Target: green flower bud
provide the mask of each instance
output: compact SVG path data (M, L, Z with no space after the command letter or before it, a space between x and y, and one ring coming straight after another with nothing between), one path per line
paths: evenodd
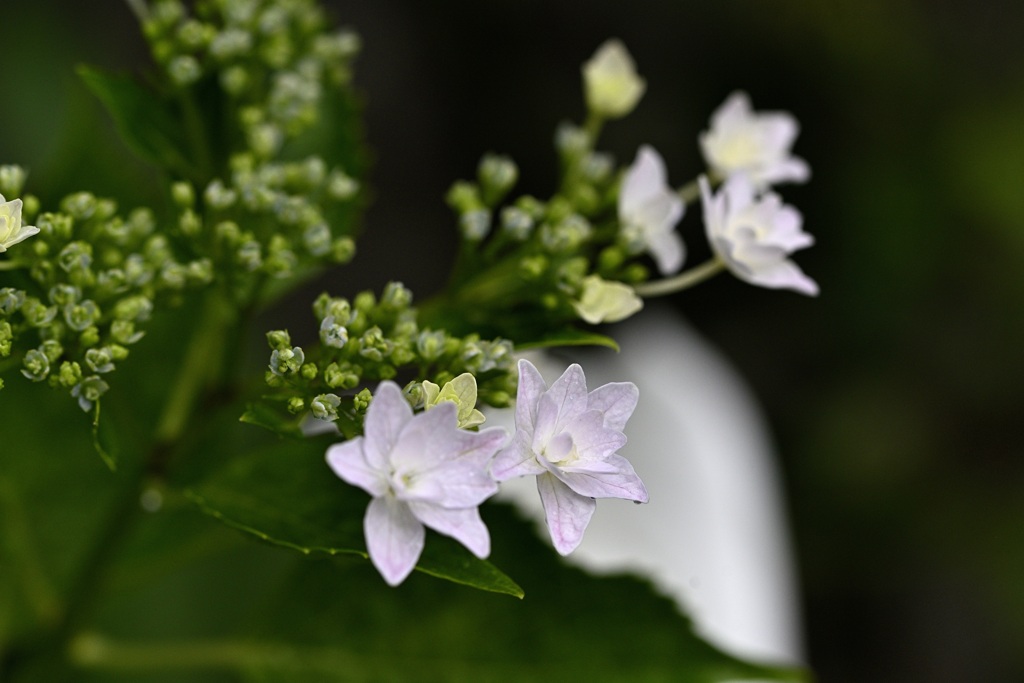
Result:
M134 322L127 320L114 320L111 324L110 333L112 339L120 344L130 345L135 343L141 339L145 333L141 331L136 331Z
M63 212L69 214L74 220L85 220L91 217L95 211L96 207L96 199L94 195L88 192L79 192L65 197L61 203L61 208Z
M303 378L309 381L314 380L318 374L318 369L316 363L305 363L301 366L300 373Z
M46 355L41 351L37 349L31 349L26 353L22 363L23 367L21 371L24 376L34 382L44 381L49 375L50 369L50 362Z
M317 419L328 421L333 421L338 418L338 414L337 410L340 404L340 398L331 392L330 394L320 394L313 399L310 404L310 409L313 416Z
M210 55L221 62L237 57L243 57L252 49L253 39L249 32L235 28L229 28L215 35L210 43L209 50Z
M518 178L518 168L512 159L506 156L488 154L483 157L478 167L478 179L482 192L484 203L488 206L494 206L502 199L515 184Z
M184 209L194 207L195 197L194 189L190 183L183 181L173 182L171 189L172 200L180 207Z
M350 199L356 195L360 187L358 181L340 170L333 170L330 175L327 182L327 194L332 198L339 201L344 201Z
M25 293L21 290L16 290L10 287L5 287L0 290L0 314L9 315L21 308L25 301Z
M391 281L386 284L381 296L380 307L396 311L400 311L408 308L412 302L412 292L400 282Z
M202 223L200 218L195 211L190 208L182 212L179 218L179 228L182 233L187 236L194 236L200 233L202 228Z
M425 360L429 362L436 360L445 352L446 348L445 344L447 337L443 331L434 331L424 330L419 335L417 339L416 346L420 356Z
M180 55L173 58L167 65L167 72L172 82L181 87L185 87L199 80L202 75L202 70L198 61L193 57L189 55Z
M153 309L153 304L151 300L144 296L140 295L127 297L118 301L113 310L113 315L115 319L125 321L143 321L148 319Z
M79 337L79 341L80 345L87 348L96 346L100 340L100 333L98 328L94 325L90 325L82 331Z
M106 347L100 348L91 348L86 351L85 358L86 365L95 373L103 374L114 370L113 355L110 349Z
M367 408L372 400L372 395L369 389L365 388L356 394L353 400L353 406L357 414L364 415Z
M84 379L73 387L71 391L72 396L78 399L78 403L81 409L86 412L90 411L94 402L98 401L101 396L109 389L109 385L97 375L92 375Z
M534 226L534 222L530 214L517 207L512 206L503 208L501 214L501 221L502 229L514 239L518 241L524 241L529 238Z
M490 230L491 224L491 212L485 209L477 209L462 214L459 221L460 230L464 238L472 242L477 242L482 240L486 237Z
M64 320L69 327L76 331L82 331L99 320L101 313L99 306L93 300L85 300L78 303L72 303L66 304L63 308L63 314Z
M307 227L303 234L303 243L309 253L316 257L322 257L328 254L332 248L332 236L329 227L324 223L318 223Z
M16 165L0 165L0 195L4 195L8 197L20 197L26 177L24 169Z
M13 339L13 330L9 322L5 321L0 321L0 357L6 357L10 355Z
M549 263L549 259L541 254L522 258L519 263L519 272L526 280L534 280L540 278L547 270Z
M39 300L33 297L26 297L21 310L26 322L33 327L42 327L50 324L56 316L58 310L56 306L52 306L48 307Z
M343 264L350 262L355 255L356 247L355 241L349 237L341 237L334 240L331 250L331 260L336 263Z
M274 330L267 333L266 337L271 349L280 350L285 350L291 348L291 342L289 333L285 330Z
M74 241L66 245L61 251L58 256L58 261L61 268L66 272L70 272L88 269L92 263L92 247L89 243L82 241Z
M237 97L243 93L249 84L250 81L248 72L243 66L235 65L221 71L220 76L220 82L222 89L230 95Z
M270 360L270 369L276 375L283 376L297 374L304 363L304 353L301 347L296 346L291 349L276 349L272 352Z
M64 361L61 365L59 370L58 379L59 384L66 388L70 388L76 385L81 381L82 373L80 366L77 362Z
M485 207L480 196L479 189L475 184L465 181L456 181L449 190L446 196L446 203L459 214L463 214Z

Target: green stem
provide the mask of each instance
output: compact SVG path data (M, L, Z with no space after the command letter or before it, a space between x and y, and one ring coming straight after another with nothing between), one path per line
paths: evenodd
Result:
M713 257L704 263L671 278L634 285L634 289L638 295L649 298L678 292L698 284L722 271L726 268L726 263L717 257Z
M203 304L200 320L190 341L179 369L177 380L171 391L156 429L157 444L171 444L181 436L201 394L215 383L220 374L224 357L225 343L229 337L228 332L235 322L233 310L222 298L219 292L211 290Z

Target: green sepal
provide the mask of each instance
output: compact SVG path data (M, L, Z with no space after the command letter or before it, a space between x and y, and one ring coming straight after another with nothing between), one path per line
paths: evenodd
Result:
M352 554L366 557L362 520L369 500L366 494L337 478L325 462L326 447L339 436L311 438L301 442L287 441L235 461L185 493L204 512L228 525L274 544L294 549L303 553ZM483 590L522 597L524 592L516 583L490 563L477 558L456 542L431 532L416 569L430 575Z

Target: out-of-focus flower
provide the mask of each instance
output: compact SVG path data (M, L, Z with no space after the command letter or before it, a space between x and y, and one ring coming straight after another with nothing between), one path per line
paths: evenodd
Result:
M605 322L616 322L632 316L643 308L643 301L635 292L633 288L620 282L603 280L600 276L591 274L584 278L582 292L579 300L572 302L577 314L588 324L597 324Z
M663 276L673 274L681 268L685 253L682 239L675 231L675 227L684 214L685 205L677 193L667 185L665 167L662 158L652 147L645 145L640 147L636 158L624 176L618 199L618 213L623 235L630 250L650 252Z
M364 530L369 558L389 585L399 585L415 566L425 544L424 525L459 541L478 557L486 557L490 550L490 536L479 515L478 506L498 489L488 470L491 460L508 438L504 429L494 428L473 432L457 428L457 405L446 401L429 411L414 415L400 388L394 382L386 381L381 383L367 411L363 436L331 446L325 455L329 466L344 481L365 490L373 496L364 518Z
M744 174L729 178L716 194L712 193L707 178L702 176L700 182L706 232L713 249L717 255L736 276L752 284L772 288L787 288L809 295L818 295L818 285L787 258L792 252L813 245L813 237L802 230L802 216L796 209L783 203L778 195L771 192L758 197L754 184Z
M706 161L713 172L724 179L739 173L746 173L754 184L761 189L773 184L787 182L804 182L810 177L810 169L805 161L791 155L790 149L799 131L798 122L787 112L753 112L748 95L742 92L735 92L712 114L710 130L703 132L698 140Z
M627 442L622 431L638 400L638 388L632 383L609 383L587 393L585 374L579 365L573 364L548 388L536 368L526 359L519 361L519 384L516 407L516 431L510 444L495 457L491 472L498 482L521 476L535 475L552 541L559 554L566 555L578 546L596 507L596 498L620 498L647 503L648 492L628 461L616 452Z
M39 228L22 224L22 199L8 201L0 194L0 253L4 252L10 247L34 235L39 233Z
M636 72L633 60L623 43L616 39L610 39L601 45L590 60L585 63L582 68L587 106L594 114L608 118L620 118L631 112L645 91L646 83Z

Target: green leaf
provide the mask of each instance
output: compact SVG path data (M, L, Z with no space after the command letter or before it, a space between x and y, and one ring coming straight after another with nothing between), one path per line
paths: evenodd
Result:
M262 402L247 403L247 408L240 418L240 422L265 428L277 434L288 437L299 438L303 437L301 429L293 416L282 411L276 410L275 406Z
M516 349L531 349L568 346L599 346L606 347L618 352L619 346L615 340L607 336L588 330L573 328L565 328L565 329L549 333L538 339L516 343Z
M167 536L187 540L194 525L181 510L161 511L128 543L107 592L101 598L102 612L71 645L72 660L89 671L89 681L120 680L148 683L176 680L237 680L213 676L233 673L253 682L326 681L415 681L419 683L455 683L580 680L596 683L627 681L683 681L689 683L719 683L727 680L806 681L809 677L798 668L745 663L703 641L675 605L642 580L623 576L598 578L565 564L510 508L488 503L483 513L494 538L495 554L522 576L528 595L518 602L413 574L398 588L388 588L368 563L321 555L305 558L256 544L238 544L214 532L204 554L175 543L168 553ZM153 573L137 574L138 561L148 556ZM152 549L166 550L154 558Z
M172 107L154 92L146 88L129 76L111 74L90 66L82 65L77 68L77 72L87 87L102 103L112 118L119 133L129 148L142 158L183 177L195 176L195 168L182 153L187 147L185 134Z
M339 480L326 465L324 454L331 439L309 439L299 442L287 442L237 459L222 470L188 491L187 495L206 513L229 525L275 544L299 550L303 553L352 554L367 557L361 522L369 499L363 492ZM522 597L522 589L490 563L477 558L451 539L431 533L416 569L433 576L480 589Z

